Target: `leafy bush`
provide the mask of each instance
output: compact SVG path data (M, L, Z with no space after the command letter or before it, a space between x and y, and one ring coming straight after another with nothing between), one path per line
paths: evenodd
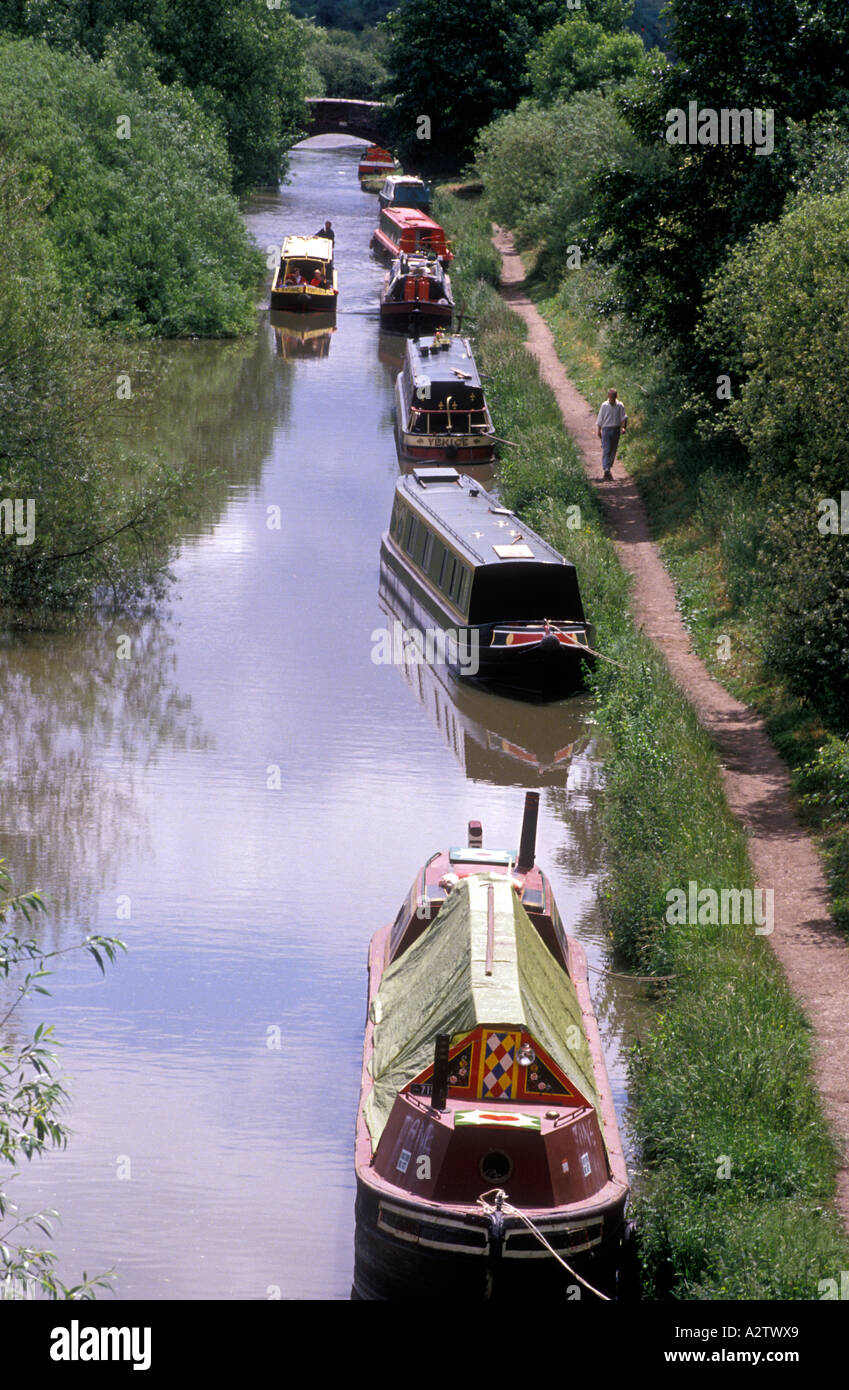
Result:
M756 472L771 485L784 478L816 486L824 496L838 496L849 475L849 445L841 414L844 407L844 385L849 364L849 304L844 290L849 264L846 226L849 209L849 187L835 194L798 197L777 222L760 228L748 241L735 247L707 286L702 338L715 360L742 380L738 395L725 406L732 430L749 450Z
M177 86L163 87L146 66L134 64L140 50L128 43L112 50L102 63L69 56L32 42L1 39L0 58L4 76L0 105L0 137L49 208L48 232L56 251L59 298L82 300L90 322L129 334L151 331L167 336L236 334L255 324L255 296L265 265L249 239L230 191L230 164L219 128L187 91Z
M582 93L569 102L542 108L532 102L522 102L515 111L496 120L481 133L475 159L485 184L488 210L497 221L515 230L519 245L542 244L553 263L563 266L569 245L583 242L593 231L594 186L599 176L611 168L627 164L640 147L611 100L598 93Z
M111 345L100 340L63 302L58 255L33 204L34 188L24 189L22 173L0 157L0 244L3 248L4 273L0 278L0 337L4 346L0 366L0 438L3 455L3 531L0 535L0 607L25 614L30 625L41 615L79 609L104 591L120 605L131 606L159 591L171 544L183 518L187 481L160 461L129 456L115 445L115 412L132 410L132 403L117 400L116 376L133 364L126 346L117 365ZM31 534L19 544L7 510L16 501L25 508L21 520L32 518Z
M638 35L624 32L609 33L601 26L576 13L546 32L537 46L528 56L528 73L535 99L545 105L558 101L567 101L577 92L617 86L649 67L652 60Z
M0 27L10 33L37 39L76 55L84 52L99 61L114 42L122 43L126 30L141 36L162 82L188 87L210 116L221 123L229 149L235 187L240 191L261 182L276 182L285 161L285 151L297 137L303 121L305 26L291 17L286 0L271 5L255 0L131 0L63 0L60 6L53 0L0 0Z

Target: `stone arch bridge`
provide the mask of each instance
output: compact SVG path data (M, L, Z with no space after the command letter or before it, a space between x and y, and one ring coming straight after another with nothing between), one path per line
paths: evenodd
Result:
M379 144L385 138L382 126L384 104L375 101L323 97L306 99L310 117L309 123L303 138L326 134L346 134Z

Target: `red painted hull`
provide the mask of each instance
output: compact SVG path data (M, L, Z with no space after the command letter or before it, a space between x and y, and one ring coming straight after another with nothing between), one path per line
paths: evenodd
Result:
M444 1202L419 1198L384 1178L375 1168L372 1141L365 1117L365 1103L373 1084L369 1069L375 1039L370 1009L379 989L387 957L391 927L385 927L373 937L369 954L369 997L356 1142L357 1191L354 1296L366 1300L407 1300L431 1296L442 1300L459 1295L475 1299L512 1299L520 1295L590 1297L545 1250L518 1216L505 1215L497 1227L477 1202ZM534 1207L510 1196L573 1269L607 1297L615 1297L622 1260L628 1180L599 1034L589 995L586 961L582 948L569 937L569 972L577 990L600 1097L610 1178L605 1185L585 1199L556 1207ZM570 1284L580 1293L566 1294Z
M372 248L377 254L392 260L396 259L403 249L393 242L378 228L373 233L371 244ZM453 259L453 254L447 250L439 254L438 259L443 266L447 267ZM405 248L408 254L419 254L421 249L411 245L409 248Z

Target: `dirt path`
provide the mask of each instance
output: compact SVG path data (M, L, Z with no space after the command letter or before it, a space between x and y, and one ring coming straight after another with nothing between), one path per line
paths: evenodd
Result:
M692 651L689 636L678 611L672 582L650 537L647 517L637 488L617 458L613 483L599 484L600 497L621 562L634 577L632 603L636 622L664 655L673 674L718 746L727 801L748 832L750 856L760 887L774 889L775 930L769 939L813 1027L816 1044L816 1072L818 1084L844 1156L838 1179L838 1204L849 1231L849 1024L849 945L836 929L829 914L826 885L819 857L792 810L788 771L769 740L761 719L722 688ZM529 349L539 361L541 376L555 393L566 427L579 447L587 474L594 482L601 479L601 452L595 426L596 412L572 385L557 355L552 333L524 291L524 269L509 234L498 229L493 241L502 258L502 296L527 324Z

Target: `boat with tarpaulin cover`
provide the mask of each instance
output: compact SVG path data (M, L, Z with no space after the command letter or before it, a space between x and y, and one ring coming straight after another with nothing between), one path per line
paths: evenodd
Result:
M574 1275L608 1298L620 1291L629 1238L625 1215L629 1184L613 1101L590 995L585 953L564 929L547 877L533 862L539 792L528 792L519 850L486 850L479 822L470 822L467 845L435 853L421 869L394 922L375 933L369 952L369 997L356 1142L357 1191L354 1296L363 1299L565 1297Z

